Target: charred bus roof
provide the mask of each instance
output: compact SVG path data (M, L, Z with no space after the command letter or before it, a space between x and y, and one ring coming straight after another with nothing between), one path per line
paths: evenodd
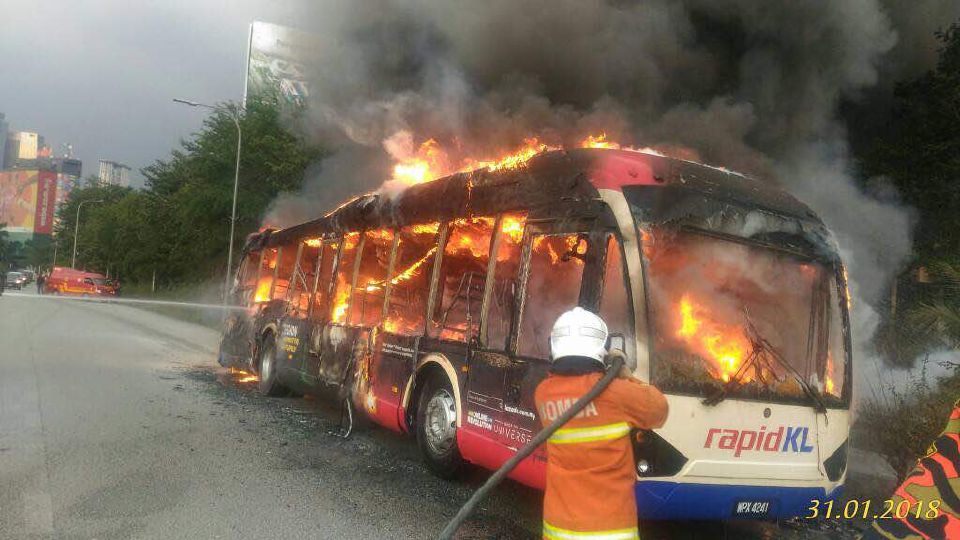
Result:
M788 219L822 242L829 237L822 223L810 208L774 184L706 165L637 151L605 149L575 149L546 152L532 158L521 168L491 171L484 169L454 174L408 188L396 195L368 194L353 199L321 218L280 230L269 230L249 236L247 251L291 242L304 237L315 237L351 231L449 220L470 215L495 215L502 212L525 211L532 217L585 218L598 216L605 209L598 190L611 189L632 192L627 201L644 207L644 221L667 222L688 215L708 215L735 206L747 211L756 210Z

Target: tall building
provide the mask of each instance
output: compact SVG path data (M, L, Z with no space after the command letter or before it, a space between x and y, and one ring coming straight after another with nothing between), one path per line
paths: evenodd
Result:
M42 138L35 132L20 131L8 132L4 153L4 162L3 164L5 169L36 169L38 155L39 145Z
M6 149L6 145L8 137L9 125L6 120L4 113L0 113L0 170L3 170L6 166L5 161Z
M56 213L66 201L71 191L79 185L82 174L82 163L80 160L67 157L56 157L51 160L52 170L56 173L57 183L54 225L57 222Z
M99 160L99 182L101 186L112 185L117 185L123 187L129 187L130 183L129 175L131 168L123 164L106 160Z

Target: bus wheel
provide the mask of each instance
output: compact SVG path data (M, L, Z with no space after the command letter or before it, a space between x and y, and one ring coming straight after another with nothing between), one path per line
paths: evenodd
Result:
M272 334L270 334L264 338L262 346L260 347L259 378L258 388L263 395L274 397L285 394L285 390L278 380L278 374L276 368L276 353L275 340Z
M429 469L440 478L450 479L455 478L463 463L456 439L456 425L457 415L456 404L450 383L445 376L434 373L426 383L419 397L416 431L418 445Z

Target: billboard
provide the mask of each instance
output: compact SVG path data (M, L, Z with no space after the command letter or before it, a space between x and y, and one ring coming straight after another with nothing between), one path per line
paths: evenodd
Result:
M39 171L37 178L37 187L36 206L33 232L41 234L51 234L53 231L53 227L56 209L58 180L56 172L48 171Z
M250 27L247 74L244 101L260 96L277 94L289 103L299 106L304 105L309 94L306 65L319 44L318 36L292 28L265 22L255 21Z
M33 233L36 215L39 171L35 170L0 171L0 223L6 223L6 230L16 233Z
M6 223L6 230L12 233L38 234L52 234L57 198L57 189L58 181L57 174L51 171L26 170L0 171L0 223Z

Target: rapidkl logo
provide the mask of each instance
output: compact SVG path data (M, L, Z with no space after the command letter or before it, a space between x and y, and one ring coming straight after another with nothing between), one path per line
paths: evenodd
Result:
M814 445L808 445L809 428L798 426L787 427L781 426L775 431L767 431L766 426L761 426L760 431L713 428L709 429L707 433L704 448L713 448L715 441L717 449L734 450L734 456L738 457L745 451L810 453L814 450Z

